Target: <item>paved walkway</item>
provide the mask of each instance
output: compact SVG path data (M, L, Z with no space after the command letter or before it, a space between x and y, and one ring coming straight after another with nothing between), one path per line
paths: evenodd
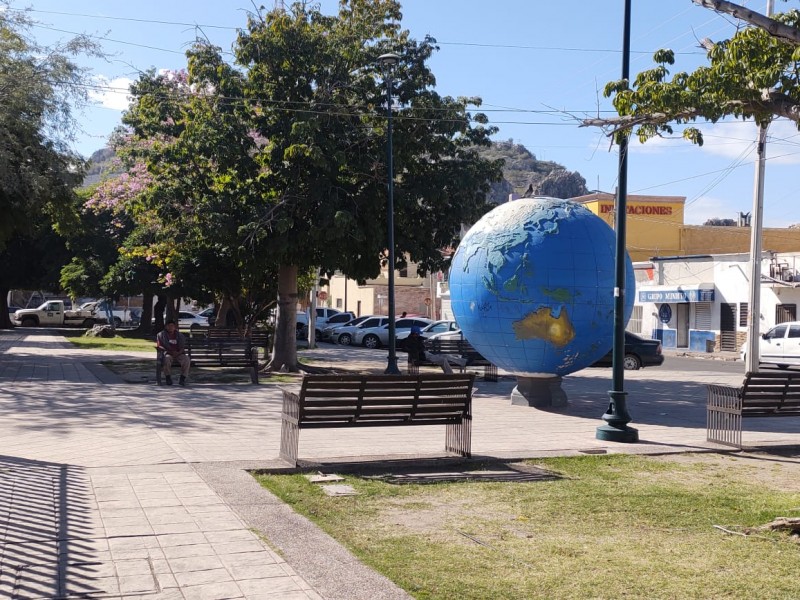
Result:
M212 384L170 388L124 382L99 365L109 354L76 349L57 336L18 330L0 335L0 598L140 598L144 599L267 598L408 598L403 591L359 563L341 546L257 485L244 469L278 466L280 391L276 385ZM705 442L704 383L738 383L742 376L720 374L711 359L706 370L694 373L690 382L666 366L626 374L629 403L642 442L626 446L597 441L594 432L608 403L609 369L589 369L563 381L572 405L564 411L550 412L509 405L513 378L477 383L474 406L473 451L478 456L513 458L589 452L679 452L712 448ZM444 431L430 427L347 431L303 431L299 454L304 459L331 462L370 457L378 450L393 457L441 457ZM381 370L386 354L327 346L304 353L319 364ZM796 443L800 422L785 419L762 422L745 434L746 444Z

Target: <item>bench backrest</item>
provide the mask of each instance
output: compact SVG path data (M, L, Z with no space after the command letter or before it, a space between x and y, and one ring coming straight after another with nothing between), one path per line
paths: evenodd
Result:
M800 372L766 372L750 372L746 374L741 393L743 410L752 412L761 409L773 411L800 411Z
M435 375L426 374L414 376L311 375L304 377L300 393L299 422L302 427L346 427L350 426L447 424L458 423L471 414L471 398L474 375L445 374Z
M452 354L464 356L473 360L487 360L465 339L441 338L434 338L426 341L426 347L430 352L440 354Z

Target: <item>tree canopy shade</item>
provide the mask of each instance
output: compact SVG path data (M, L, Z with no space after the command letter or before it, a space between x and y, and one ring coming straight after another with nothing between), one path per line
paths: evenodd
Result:
M709 64L698 68L692 73L680 72L668 79L668 65L674 64L674 53L670 50L660 50L653 55L657 66L638 74L631 85L626 81L610 82L605 89L606 96L614 96L613 102L619 116L611 119L583 119L583 125L604 127L612 135L625 135L632 130L642 142L655 136L673 133L672 124L686 125L701 118L714 123L725 117L752 118L762 125L777 117L784 117L800 125L800 11L794 9L770 18L736 4L722 0L692 0L697 4L741 19L752 26L739 29L730 39L717 42L705 39L702 43L708 54ZM683 136L694 143L703 144L702 132L695 126L684 127Z
M141 207L158 219L161 236L167 230L172 248L162 247L158 253L171 264L168 253L208 257L208 277L274 275L278 288L278 315L273 365L295 369L295 310L298 275L318 267L324 277L338 270L360 281L378 275L387 244L386 211L386 115L384 77L376 58L390 51L402 56L395 73L395 244L400 265L406 254L425 271L443 266L442 249L454 244L462 222L473 222L490 207L485 198L491 182L499 180L501 162L483 159L476 148L487 145L492 132L483 114L472 114L467 107L480 105L480 99L442 97L434 91L435 79L426 62L437 49L434 39L415 41L400 26L400 4L394 0L341 0L337 15L324 15L317 6L298 2L289 8L251 15L234 45L235 66L225 63L220 49L200 42L190 51L186 81L178 86L151 72L133 86L134 105L123 119L154 182L141 197Z
M30 22L23 12L4 10L6 3L0 5L0 158L0 296L0 328L10 327L6 305L9 286L57 281L50 271L53 266L59 269L58 258L63 257L63 249L49 257L42 257L37 249L53 249L48 228L68 229L76 224L74 189L82 178L83 160L69 149L69 145L76 128L71 108L86 101L87 72L74 63L72 58L82 54L100 55L96 45L81 35L55 47L40 46L28 34Z

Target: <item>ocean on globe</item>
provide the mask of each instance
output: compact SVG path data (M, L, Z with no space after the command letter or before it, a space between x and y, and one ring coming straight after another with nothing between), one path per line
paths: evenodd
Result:
M449 277L452 311L467 340L486 358L497 366L518 376L531 377L563 376L591 365L610 350L613 336L615 273L615 232L601 219L579 203L551 198L524 198L500 205L482 217L466 234L454 254ZM626 252L625 323L629 318L634 305L635 285L632 263Z

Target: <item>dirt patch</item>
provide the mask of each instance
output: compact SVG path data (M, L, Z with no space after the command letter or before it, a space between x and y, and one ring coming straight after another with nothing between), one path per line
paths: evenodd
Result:
M701 468L690 476L708 481L716 480L721 476L730 476L734 471L751 483L759 483L775 489L790 492L800 492L800 453L743 452L734 454L722 453L693 453L652 456L653 460L675 463L690 467L695 466ZM686 473L676 475L686 477Z

